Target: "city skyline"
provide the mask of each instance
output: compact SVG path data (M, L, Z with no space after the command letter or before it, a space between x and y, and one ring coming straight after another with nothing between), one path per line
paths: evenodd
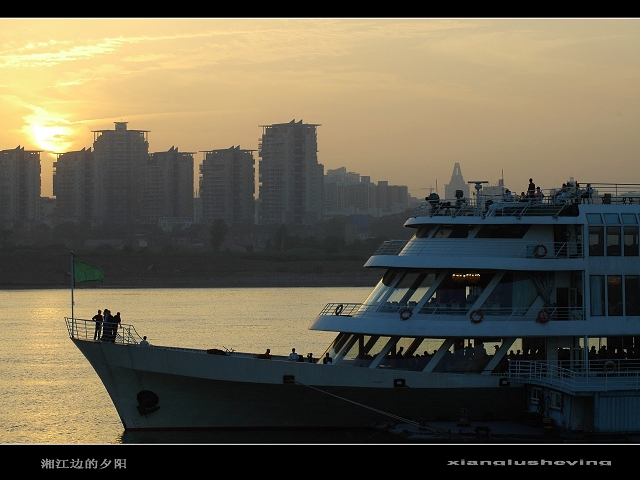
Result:
M198 175L199 194L195 200L193 193L195 174L193 153L181 152L173 146L168 152L149 152L148 131L128 128L127 122L116 122L113 129L94 131L94 147L61 154L54 163L53 192L55 199L41 196L41 152L26 150L22 147L1 151L0 174L0 213L9 229L17 219L26 223L29 228L42 222L52 226L68 222L80 222L120 224L157 224L169 228L197 223L212 224L221 219L228 225L278 224L315 225L334 215L362 213L377 216L407 209L410 203L407 186L389 186L387 180L372 184L369 177L346 171L345 167L326 173L332 180L324 186L324 167L317 162L317 125L292 121L285 124L265 125L258 152L260 185L258 199L254 197L256 176L254 152L234 147L206 152ZM463 181L458 163L453 170L459 182ZM332 208L325 208L325 196Z
M558 187L572 176L581 182L640 182L640 175L632 168L640 143L636 130L640 119L637 85L640 75L640 19L407 19L397 18L381 19L0 19L0 103L3 108L0 149L42 150L42 196L52 196L52 155L91 147L93 131L112 127L114 122L127 122L131 128L149 130L150 152L168 151L172 146L184 152L199 152L236 147L257 151L263 125L300 121L318 124L318 160L326 171L342 167L394 184L408 185L410 195L421 198L437 187L442 196L455 162L461 165L465 180L485 180L493 184L502 177L517 190L524 189L531 176L544 188ZM197 170L205 154L194 155Z

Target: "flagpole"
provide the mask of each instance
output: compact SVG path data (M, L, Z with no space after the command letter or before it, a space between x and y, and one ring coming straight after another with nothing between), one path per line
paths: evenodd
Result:
M75 325L74 314L74 253L72 250L71 255L71 312L72 334L72 338L74 335L74 329Z

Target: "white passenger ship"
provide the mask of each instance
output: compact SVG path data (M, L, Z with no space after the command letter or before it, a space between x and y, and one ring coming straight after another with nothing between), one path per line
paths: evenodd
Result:
M295 363L277 355L269 359L249 353L142 345L133 326L122 325L114 342L93 340L94 324L89 320L66 318L69 336L95 369L112 400L126 430L211 428L322 427L368 426L394 418L423 422L468 420L511 420L534 414L566 431L602 433L640 432L640 266L639 245L640 185L591 184L589 191L571 182L561 189L546 191L546 196L508 200L483 195L482 182L475 182L473 198L464 198L460 190L454 199L440 199L432 193L404 225L416 231L409 241L385 241L364 266L382 269L382 278L363 303L331 303L324 307L309 329L338 332L336 338L319 360L303 358ZM322 362L325 353L334 360L330 366Z

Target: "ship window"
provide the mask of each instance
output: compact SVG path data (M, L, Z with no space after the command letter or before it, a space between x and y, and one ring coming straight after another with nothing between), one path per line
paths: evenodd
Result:
M605 253L609 256L621 256L621 227L606 227L606 231L607 253Z
M602 219L600 214L590 213L586 215L588 223L593 224L599 224L603 223Z
M369 353L373 351L378 353L388 342L390 338L389 337L385 337L362 335L355 335L349 349L342 354L341 365L352 365L360 367L368 367L373 360L374 356ZM330 351L330 356L335 356L335 352Z
M621 223L619 219L618 214L612 213L605 213L604 216L605 223L612 224L616 224Z
M640 304L639 300L640 294L640 277L636 275L627 275L625 278L625 315L631 315L635 316L640 315Z
M562 394L559 392L552 391L551 393L550 391L550 408L554 409L559 410L562 408Z
M523 238L531 226L527 224L523 224L521 225L488 225L482 226L475 238Z
M633 214L623 213L622 215L621 213L622 221L623 223L628 224L635 224L637 223L637 219L635 214Z
M622 309L622 277L618 275L607 276L607 294L608 316L620 316L623 314Z
M414 284L418 281L418 283L424 279L424 274L420 274L419 272L406 272L398 282L394 288L386 303L394 305L406 305L406 300L405 295L409 292L412 287L415 292L415 288Z
M427 238L433 227L432 225L426 225L428 226L423 226L417 229L415 236L417 238Z
M591 316L604 316L604 276L600 275L592 275L590 278L590 300Z
M385 337L376 335L372 336L364 335L362 342L362 348L360 354L363 358L368 359L373 359L384 347L389 341L391 337Z
M531 393L531 403L534 404L539 404L540 401L542 397L542 389L537 387L533 387Z
M434 234L433 238L467 238L472 226L468 225L442 225Z
M423 273L417 280L415 284L410 291L410 295L407 301L408 306L412 307L418 304L424 296L432 285L434 284L436 277L435 273Z
M398 274L398 270L388 270L381 279L365 301L364 304L367 305L372 305L377 304L388 291L388 287L393 283L396 278Z
M589 226L589 256L604 256L604 227L600 226Z
M636 226L624 226L624 256L638 256L639 252L638 227Z

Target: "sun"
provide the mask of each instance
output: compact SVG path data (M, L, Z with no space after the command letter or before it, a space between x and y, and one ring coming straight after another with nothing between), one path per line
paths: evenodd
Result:
M21 130L28 135L36 148L52 153L65 153L71 148L73 143L70 138L74 135L74 130L69 121L61 117L50 114L45 109L40 107L30 106L32 112L24 117L25 124Z

